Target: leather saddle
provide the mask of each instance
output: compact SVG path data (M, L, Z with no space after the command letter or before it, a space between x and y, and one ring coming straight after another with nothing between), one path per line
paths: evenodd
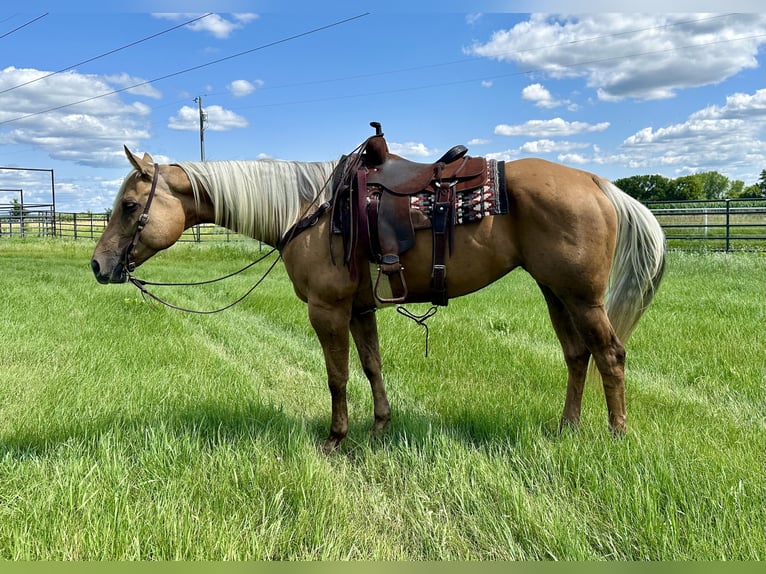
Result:
M398 195L412 195L428 188L429 184L436 179L437 169L441 170L440 175L444 180L454 176L458 166L456 162L465 156L468 150L465 146L461 145L454 146L438 160L432 164L414 162L389 152L387 144L380 129L380 124L372 121L371 125L376 128L376 135L369 138L363 155L363 162L369 171L367 178L367 183L381 186L389 191Z
M370 122L376 133L359 146L359 152L342 159L339 169L344 175L340 177L335 189L347 192L349 208L345 223L335 227L345 228L344 236L350 237L351 247L346 249L346 261L350 263L354 258L352 253L357 243L363 246L372 262L378 264L378 274L374 286L374 295L379 302L386 304L406 302L408 291L400 256L415 245L415 230L431 228L433 240L431 294L433 304L447 305L446 274L445 261L448 249L452 248L452 233L456 193L481 187L487 180L487 159L467 157L467 147L459 145L452 148L434 163L422 163L410 161L390 152L379 122ZM392 291L398 292L390 297L382 296L380 285L382 275L389 276ZM415 196L426 201L431 207L429 216L412 206ZM335 204L342 192L336 191Z

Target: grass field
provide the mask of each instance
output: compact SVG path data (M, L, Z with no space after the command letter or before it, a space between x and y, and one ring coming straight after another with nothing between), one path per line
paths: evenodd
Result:
M188 315L145 303L131 286L98 286L89 270L90 242L1 240L0 245L0 416L0 559L522 559L749 560L766 558L764 331L766 323L766 255L671 252L665 284L628 345L627 394L630 433L621 440L608 435L603 391L593 383L586 389L581 430L559 436L556 431L564 396L566 370L539 291L521 270L473 296L454 301L431 320L430 357L423 358L423 330L391 310L379 312L384 372L395 418L381 442L368 439L372 408L368 386L354 357L349 388L351 434L338 453L327 457L317 451L329 425L329 397L318 343L281 265L245 303L217 316ZM234 270L254 258L252 244L204 245L185 244L160 255L138 270L149 280L202 280ZM255 272L224 285L161 292L180 304L209 309L230 302L259 276Z

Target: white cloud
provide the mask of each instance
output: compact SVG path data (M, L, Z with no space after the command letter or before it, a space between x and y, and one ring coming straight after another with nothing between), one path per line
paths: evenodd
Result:
M227 39L233 31L242 28L247 24L259 18L256 14L248 13L232 14L230 20L218 14L212 14L206 17L196 21L186 26L190 30L210 33L215 37L221 39ZM176 13L158 13L153 15L154 17L175 21L187 20L202 14Z
M489 88L493 86L493 81L489 80L484 80L481 82L481 86L485 88Z
M257 89L263 86L264 82L261 80L257 80L254 82L250 82L246 80L233 80L227 87L231 94L236 97L242 97L248 95Z
M562 106L566 106L570 111L574 111L578 109L577 105L568 100L558 100L553 97L549 90L539 83L535 83L525 87L522 91L521 95L523 100L534 102L535 106L544 109L550 109Z
M127 88L126 92L134 95L138 95L158 99L162 97L161 92L155 88L144 79L132 76L124 73L114 75L104 76L104 80L111 84L115 85L118 89Z
M556 107L561 104L554 100L550 92L541 84L536 83L525 87L521 93L522 99L529 101L534 102L537 107L546 108L551 108Z
M252 13L234 13L233 16L237 22L244 24L254 21L259 18L258 14Z
M518 151L532 154L558 152L557 161L571 165L620 165L638 173L662 173L670 177L705 171L718 171L732 179L741 179L748 185L756 182L766 162L766 88L750 94L740 93L729 95L723 105L711 105L689 114L686 121L658 127L643 127L625 139L619 149L609 152L594 144L590 153L576 151L587 148L588 144L543 139L523 144ZM515 154L514 149L494 154L500 159L511 159ZM516 125L518 133L524 131Z
M483 14L479 12L480 13L476 13L468 14L465 19L466 19L466 23L470 26L474 25L475 24L482 18Z
M586 148L590 146L590 144L583 142L557 141L547 139L543 139L524 143L520 148L523 153L538 154L561 152L567 152L572 150Z
M53 75L25 86L11 89L51 72L36 69L8 67L0 71L0 91L10 90L0 94L0 122L10 122L0 126L0 143L32 146L42 150L54 159L95 167L122 165L121 152L123 144L135 146L141 141L150 137L149 106L139 102L129 103L124 101L120 94L102 95L114 91L114 83L131 82L137 79L122 75L105 77L81 74L73 71ZM69 104L89 98L93 99L73 106ZM157 97L152 91L146 91L145 95Z
M564 154L559 155L557 159L562 163L573 165L584 165L593 162L592 158L587 158L583 155L574 153Z
M766 14L660 14L593 13L577 17L537 14L511 28L494 32L488 41L474 44L465 51L472 54L514 63L518 66L544 73L553 78L586 77L588 86L597 91L599 99L612 101L630 98L645 100L671 97L680 89L718 83L745 69L756 67L759 47L766 43L763 30L766 25Z
M730 176L745 180L748 184L756 181L760 171L766 163L766 89L761 89L752 94L736 93L727 97L724 105L712 105L690 114L686 121L656 128L646 126L624 140L622 147L636 167L653 168L657 166L673 167L680 172L719 170Z
M193 108L185 105L177 112L175 116L170 117L168 121L168 126L170 129L186 131L197 130L199 129L199 112L197 108Z
M521 154L520 154L519 150L508 149L503 151L497 152L487 153L486 156L489 159L493 159L499 161L512 161L519 158Z
M419 157L426 157L435 155L439 150L429 149L424 143L408 142L401 143L393 142L388 142L389 149L392 153L406 157L414 156Z
M248 127L249 123L246 118L235 113L235 112L225 109L220 106L210 106L206 109L208 116L207 130L216 131L228 131L232 129Z
M468 141L466 145L485 145L491 143L491 139L479 138L475 138Z
M737 132L744 131L754 136L766 126L766 89L762 89L751 95L738 93L727 97L725 106L710 106L691 114L686 122L675 124L655 130L650 127L644 128L625 140L624 144L628 146L639 146L651 144L696 140L701 136L713 134L734 136Z
M581 133L596 132L600 132L605 130L610 126L609 122L601 122L597 124L591 124L577 121L573 122L565 121L561 117L548 120L531 120L524 123L516 125L500 124L495 127L494 133L498 135L513 136L527 136L543 138L550 137L560 137L573 135Z
M216 131L229 131L234 129L247 127L249 124L246 118L237 114L233 111L227 110L217 105L213 105L203 108L208 117L205 126L205 130ZM175 130L190 131L199 130L199 112L198 108L189 106L183 106L175 115L168 119L168 127Z

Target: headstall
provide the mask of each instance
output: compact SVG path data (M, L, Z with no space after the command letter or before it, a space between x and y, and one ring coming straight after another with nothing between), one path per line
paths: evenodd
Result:
M149 210L155 195L159 172L159 166L155 162L154 167L154 172L150 191L142 213L139 218L135 232L131 242L126 250L124 258L124 264L128 273L132 273L136 267L133 251L139 242L141 234L147 223L149 218Z

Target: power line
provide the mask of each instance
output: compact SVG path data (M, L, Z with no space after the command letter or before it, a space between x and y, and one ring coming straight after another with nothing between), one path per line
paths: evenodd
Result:
M4 38L16 32L37 21L50 14L47 12L21 25L14 29L7 32L2 35L0 35L0 39Z
M85 103L101 98L120 93L139 87L201 69L245 55L303 37L367 16L370 12L366 12L352 17L341 20L281 39L261 45L257 47L195 66L181 70L149 80L137 83L132 85L67 104L28 114L0 122L0 126L21 120Z
M105 57L147 41L177 29L185 26L212 15L212 13L208 13L201 16L138 40L96 56L90 58L77 63L20 84L0 91L0 94L6 93L21 87L34 83L52 76Z

